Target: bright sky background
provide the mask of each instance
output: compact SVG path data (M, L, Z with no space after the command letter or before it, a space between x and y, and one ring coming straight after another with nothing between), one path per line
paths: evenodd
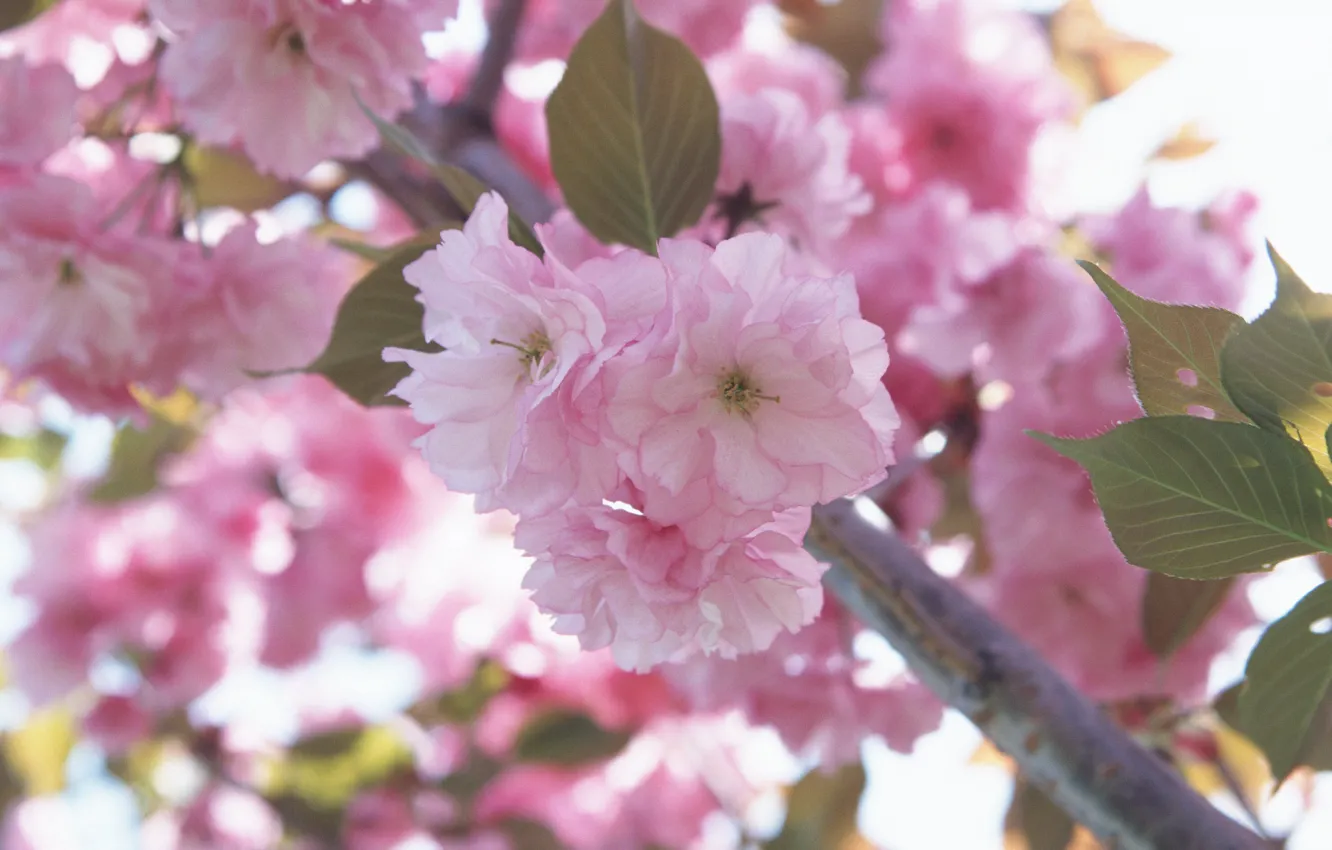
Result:
M1114 28L1163 46L1175 54L1166 66L1086 116L1079 135L1080 152L1070 185L1085 209L1111 209L1127 199L1145 176L1159 202L1201 206L1225 188L1245 187L1262 199L1256 239L1269 238L1313 287L1332 291L1332 253L1327 250L1332 221L1326 202L1332 195L1332 3L1312 0L1098 0L1098 10ZM1008 803L1009 781L998 768L966 766L980 739L974 729L958 715L950 715L941 731L923 740L912 757L897 756L878 744L865 747L872 778L861 808L862 829L880 846L894 850L999 850L999 826ZM336 693L349 681L375 682L373 689L394 703L410 682L400 671L371 666L351 655L293 685L257 679L230 691L222 708L251 713L295 686ZM98 850L132 850L130 801L124 792L94 781L76 791L82 846ZM1309 568L1291 564L1253 588L1254 601L1266 619L1279 617L1315 580ZM1220 143L1205 155L1185 162L1143 164L1148 155L1190 119ZM1323 850L1332 831L1332 781L1324 780L1317 791L1322 804L1292 841L1288 850ZM1237 678L1253 638L1252 634L1215 671L1218 686ZM0 508L21 506L22 471L5 466ZM1245 313L1255 314L1271 295L1270 270L1261 262L1254 268L1254 296ZM18 546L12 529L0 522L0 582L13 567ZM109 430L92 425L71 449L95 454L104 449ZM72 778L96 772L97 758L80 756L70 763ZM1047 0L1005 0L1023 8L1044 12L1060 4ZM0 634L13 628L12 606L0 597ZM15 714L0 694L0 725ZM479 36L478 17L470 13L466 36ZM1280 827L1283 806L1273 805L1272 827Z

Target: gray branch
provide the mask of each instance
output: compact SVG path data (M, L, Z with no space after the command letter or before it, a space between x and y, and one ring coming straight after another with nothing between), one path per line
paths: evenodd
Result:
M818 507L805 545L814 555L832 564L824 584L868 626L882 634L904 657L917 677L942 699L966 715L997 746L1014 758L1030 781L1113 850L1264 850L1271 845L1210 805L1160 758L1147 751L1070 685L1038 655L957 588L932 570L906 543L863 518L849 500Z
M489 23L489 37L466 93L458 102L442 105L431 102L420 85L416 87L413 109L398 119L401 126L418 139L438 160L462 167L503 196L513 211L529 224L547 221L555 209L549 199L512 160L495 138L492 117L495 104L503 85L503 74L512 56L526 0L502 0ZM349 172L369 182L395 202L420 228L466 217L445 189L423 169L382 148L359 163L348 163Z

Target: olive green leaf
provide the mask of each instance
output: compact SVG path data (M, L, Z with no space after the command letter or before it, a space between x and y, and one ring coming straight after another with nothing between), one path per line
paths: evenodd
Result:
M788 795L786 820L780 833L764 845L765 850L817 850L852 846L858 835L856 819L860 801L867 781L863 765L856 763L847 765L832 773L817 769L809 772L792 787Z
M141 497L153 491L158 485L158 469L167 458L188 448L198 434L190 424L176 422L153 412L147 428L141 429L131 424L123 425L113 439L108 468L100 480L89 492L88 498L95 502L111 503Z
M389 257L366 274L346 295L339 307L330 339L324 351L304 371L323 375L346 394L365 406L404 405L397 397L387 395L412 369L405 363L383 361L384 348L395 347L421 351L440 350L425 340L422 325L424 310L416 298L419 291L404 280L403 270L437 243L438 237L424 234L395 248Z
M577 766L603 761L619 753L633 736L631 732L605 729L592 718L580 712L556 709L539 715L533 719L519 732L513 750L514 757L520 761L566 766Z
M0 32L9 29L24 25L56 5L59 0L4 0L0 5Z
M385 120L374 113L357 97L361 109L377 129L383 142L398 152L425 165L455 201L465 216L470 215L481 196L491 190L482 181L464 169L441 161L417 138L406 129ZM540 256L544 251L530 226L525 222L510 208L509 215L509 236L514 243Z
M1332 474L1332 461L1324 434L1332 423L1332 296L1312 291L1269 244L1268 251L1277 275L1277 295L1270 307L1257 320L1239 329L1229 338L1221 353L1221 379L1233 403L1259 426L1296 438L1306 446L1325 475Z
M1123 287L1093 263L1079 260L1079 265L1089 274L1114 307L1128 334L1131 371L1139 401L1147 415L1190 414L1193 408L1207 408L1216 419L1241 422L1247 419L1230 401L1221 385L1219 357L1224 341L1235 328L1244 324L1241 317L1220 308L1158 303L1141 297Z
M1233 583L1233 578L1199 581L1182 579L1161 573L1151 573L1145 588L1142 605L1142 624L1144 639L1149 649L1158 657L1167 658L1182 646L1201 629L1224 602Z
M569 207L589 231L604 243L621 243L656 254L658 240L696 223L712 199L720 163L719 109L703 65L681 41L643 22L630 0L612 0L572 50L565 73L546 106L552 168Z
M1267 756L1274 777L1280 782L1308 755L1307 748L1309 734L1332 683L1332 583L1323 583L1300 600L1289 613L1269 626L1251 655L1246 667L1246 681L1239 694L1238 726Z
M1332 487L1321 475L1308 452L1297 442L1246 424L1214 421L1188 416L1162 416L1127 421L1104 435L1085 440L1063 439L1034 432L1027 432L1086 468L1111 533L1127 560L1134 565L1185 579L1219 578L1256 570L1299 555L1332 550L1332 531L1327 524L1332 511Z

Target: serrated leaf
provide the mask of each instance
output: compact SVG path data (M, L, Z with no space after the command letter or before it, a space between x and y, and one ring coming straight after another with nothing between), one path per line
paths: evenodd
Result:
M1145 642L1150 650L1159 657L1167 658L1180 648L1201 629L1224 602L1233 583L1233 578L1199 581L1176 578L1162 573L1150 573L1145 589L1142 606L1142 625Z
M1077 824L1043 792L1022 777L1015 784L1012 800L1004 822L1005 850L1066 850L1073 837Z
M1325 475L1332 475L1332 461L1325 435L1332 422L1332 296L1313 292L1269 244L1269 255L1277 275L1277 293L1274 302L1258 319L1232 334L1221 354L1221 376L1223 385L1234 404L1260 426L1299 440L1308 448Z
M385 362L382 355L384 348L395 347L421 351L440 350L425 340L423 328L424 307L415 299L419 291L404 280L403 270L439 242L436 237L422 236L395 247L388 258L365 275L346 295L339 307L330 339L325 351L303 371L323 375L350 397L365 406L402 405L401 399L387 395L411 370L406 363Z
M465 169L440 161L422 142L406 129L385 120L368 108L358 97L357 101L364 113L377 129L382 140L399 153L425 165L446 190L466 216L470 215L481 196L491 190L483 182ZM531 227L510 208L509 213L509 235L514 243L540 256L544 250Z
M643 22L630 0L611 0L603 14L591 25L572 50L565 73L546 106L552 168L569 207L588 230L603 242L625 244L655 254L657 241L697 222L713 197L720 161L719 109L704 66L681 41Z
M201 208L216 207L231 207L246 213L270 207L291 193L292 187L283 180L260 172L248 158L236 151L187 143L181 157L181 163L189 177L194 199Z
M849 850L854 847L871 847L857 832L856 817L867 780L863 765L855 763L843 767L834 772L810 771L791 788L787 798L787 814L782 830L776 837L763 845L766 850L822 850L826 848Z
M0 5L0 31L22 26L56 5L60 0L4 0Z
M1311 730L1332 683L1332 583L1324 583L1310 592L1286 615L1270 625L1257 644L1246 666L1246 678L1238 700L1239 727L1266 755L1274 777L1281 783L1302 759Z
M1183 416L1162 416L1128 421L1103 435L1082 441L1027 432L1088 469L1105 520L1120 550L1131 564L1182 578L1224 578L1316 551L1332 551L1332 531L1327 524L1332 511L1332 489L1299 443L1249 425Z
M111 503L141 497L151 492L157 487L159 467L167 458L186 449L196 436L196 431L188 425L175 422L153 412L148 429L140 429L128 424L121 427L114 439L107 471L87 495L89 499L96 502Z
M34 796L59 792L65 785L65 762L77 739L76 727L68 711L62 708L52 708L33 714L20 728L8 733L4 740L4 754L10 768L21 780L27 794Z
M518 734L513 750L514 757L520 761L565 766L579 766L603 761L619 753L633 736L629 731L607 730L585 713L563 710L551 710L530 720Z
M1221 385L1219 356L1224 342L1235 328L1244 324L1242 317L1219 308L1165 304L1143 298L1126 289L1093 263L1079 260L1079 265L1089 274L1114 307L1128 334L1131 371L1139 401L1147 415L1189 414L1194 406L1210 409L1218 420L1243 422L1247 419L1230 401Z

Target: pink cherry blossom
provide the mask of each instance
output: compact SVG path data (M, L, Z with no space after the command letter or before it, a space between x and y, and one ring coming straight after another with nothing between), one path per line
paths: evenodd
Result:
M80 53L91 45L105 45L119 28L130 26L142 13L148 0L60 0L24 26L0 34L0 44L12 44L32 63L61 63L71 67L88 58Z
M180 359L185 365L182 381L200 394L213 399L252 379L246 373L301 368L314 360L328 342L337 308L352 276L346 255L306 237L285 238L265 244L257 242L253 223L233 228L206 256L195 256L190 270L198 279L187 313L180 323Z
M603 506L574 509L518 523L516 542L536 558L524 581L541 610L555 614L555 632L577 635L585 649L610 648L617 662L627 669L646 670L665 660L679 660L697 652L733 657L766 649L782 631L795 631L812 620L823 603L819 580L824 568L800 544L808 523L808 513L757 529L744 539L704 550L693 547L679 527L661 525L633 510Z
M480 509L518 508L507 489L526 464L540 463L546 440L560 441L560 435L528 426L528 419L559 427L559 416L543 417L542 406L564 406L563 384L582 381L578 371L597 355L606 333L606 319L593 299L597 293L553 285L553 272L533 254L512 244L507 234L507 206L494 194L481 199L463 231L444 231L440 246L406 268L405 278L422 292L425 338L446 348L435 354L388 348L384 358L408 363L414 370L393 392L409 402L418 421L433 427L419 442L434 471L453 489L477 495ZM647 275L630 276L634 288L649 288L660 267L646 257Z
M804 101L786 89L764 88L753 94L734 94L721 100L723 152L717 190L721 196L734 196L747 188L753 203L764 209L757 218L767 229L790 235L799 245L817 253L846 232L854 218L870 210L870 199L862 190L859 178L847 171L849 132L835 113L812 114Z
M139 383L164 394L175 388L171 375L177 364L155 358L155 345L171 315L171 267L181 245L149 236L126 236L104 228L99 218L105 212L96 205L88 189L71 180L43 175L0 191L0 282L9 294L0 308L0 361L18 378L39 378L79 408L115 413L136 407L128 393L130 383Z
M324 158L361 156L376 144L376 131L357 103L357 97L372 111L389 119L411 104L410 80L425 73L426 61L421 32L439 28L457 9L451 0L394 0L390 2L345 4L308 0L153 0L151 10L176 36L160 64L182 118L201 140L213 144L239 143L258 165L282 177L299 177Z
M664 668L664 673L695 711L742 710L751 724L772 726L791 750L831 768L859 759L861 742L869 735L879 735L895 750L909 753L918 737L938 727L944 707L926 688L896 673L885 675L870 661L853 652L853 641L861 626L833 598L827 598L817 620L797 633L779 635L768 652L735 661L710 658Z
M1218 206L1214 216L1154 204L1144 187L1115 215L1086 216L1079 224L1096 248L1109 257L1109 270L1116 280L1139 295L1159 301L1204 304L1229 308L1236 308L1243 292L1244 270L1253 253L1247 238L1247 224L1257 205L1241 197ZM1220 226L1211 230L1205 225L1212 219Z
M1085 273L1063 258L1047 252L1029 249L1001 270L961 293L962 297L942 305L926 304L917 309L897 340L902 349L925 361L941 375L958 376L974 369L984 379L999 379L1012 383L1033 383L1043 379L1055 363L1070 362L1114 330L1104 297L1086 282Z
M73 77L62 67L55 65L31 67L19 58L0 59L0 166L35 166L70 140L73 134L75 103L78 93Z
M1053 68L1046 42L1030 16L977 0L906 0L890 5L883 25L883 43L894 45L867 70L866 85L885 96L890 117L900 128L904 153L914 184L943 179L965 188L978 209L1002 208L1016 211L1026 207L1033 146L1044 127L1069 116L1073 102L1068 86Z
M952 311L964 305L967 291L1010 262L1016 256L1024 237L1010 217L998 212L976 212L962 190L934 181L908 199L884 206L857 225L838 248L845 264L854 271L865 317L884 328L891 338L924 306L931 305Z
M676 297L674 323L668 332L625 351L625 365L606 409L611 429L626 448L631 471L679 495L694 479L705 480L727 499L758 509L807 506L865 489L883 476L898 418L880 380L888 361L881 331L860 318L853 284L848 275L829 279L790 276L783 271L786 250L782 240L774 235L750 234L725 241L714 250L698 243L662 241L662 252Z
M484 822L495 822L507 817L527 817L548 825L571 850L616 850L633 846L692 847L699 838L704 818L719 809L719 797L706 783L712 771L738 774L732 744L712 732L707 722L674 722L667 720L640 732L624 751L603 765L565 770L535 765L509 769L484 790L477 804L477 816Z
M694 51L705 56L730 46L740 34L748 11L759 4L758 0L644 0L636 4L638 11L646 21L680 38ZM528 6L518 44L519 58L534 62L553 58L564 59L580 36L606 7L602 0L533 0ZM487 0L487 7L492 7L497 0Z
M762 90L771 89L789 92L799 97L809 116L815 119L841 106L847 86L846 70L827 53L813 46L793 41L787 41L766 50L751 49L747 46L734 48L710 58L706 65L709 77L723 102L736 95L756 95Z

